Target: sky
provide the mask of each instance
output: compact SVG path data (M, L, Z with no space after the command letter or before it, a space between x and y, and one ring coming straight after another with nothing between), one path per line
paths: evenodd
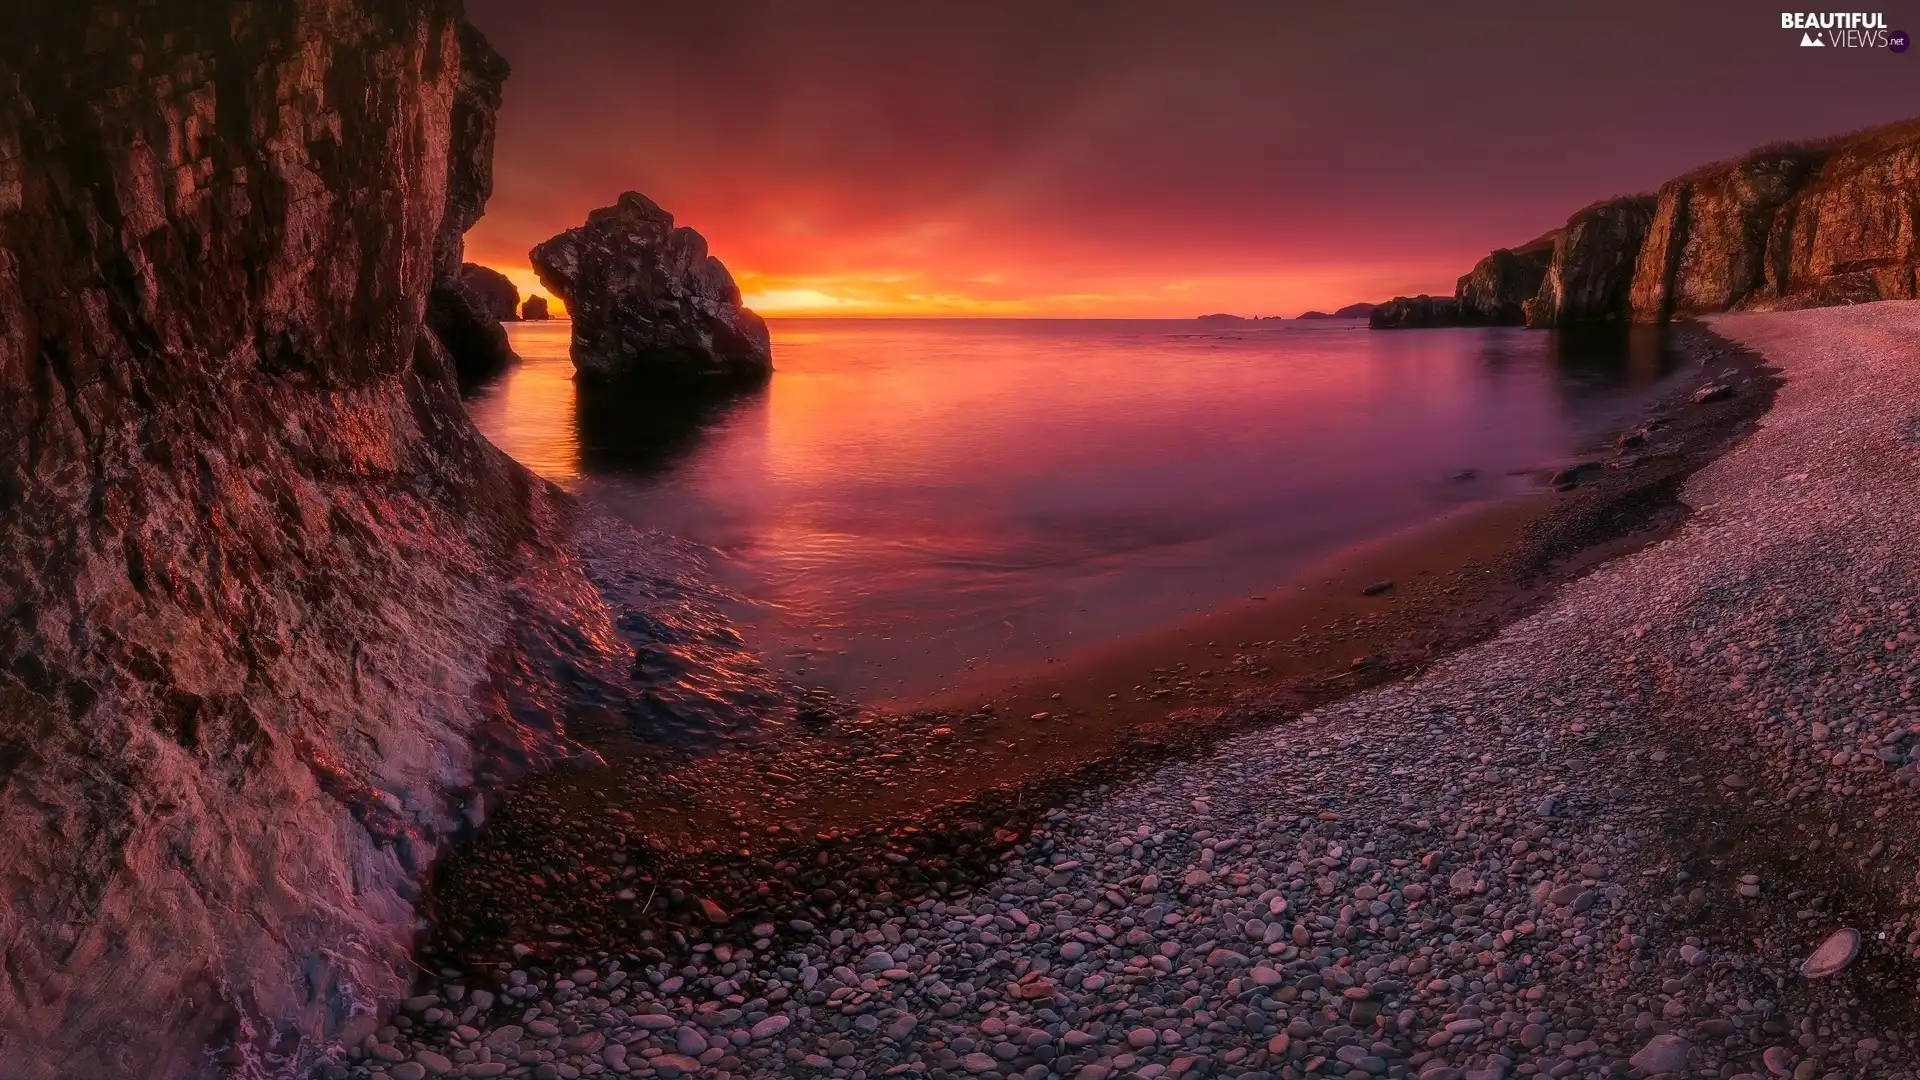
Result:
M513 66L500 115L493 200L467 239L467 254L540 293L525 252L630 189L643 192L702 233L763 315L1163 316L1284 314L1422 292L1445 292L1486 251L1531 240L1594 199L1654 189L1663 179L1760 144L1834 133L1920 114L1920 50L1804 48L1773 5L1681 2L1399 4L1089 0L814 2L809 0L469 0L469 15ZM1920 0L1883 13L1889 29L1920 30Z

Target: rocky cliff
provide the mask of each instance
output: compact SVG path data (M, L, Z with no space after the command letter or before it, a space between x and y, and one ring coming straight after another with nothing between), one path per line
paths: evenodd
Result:
M494 375L516 359L501 321L512 318L510 301L504 317L488 287L497 283L465 271L467 266L494 276L518 297L510 282L485 268L463 263L465 233L479 220L492 193L492 161L499 107L510 68L478 29L463 23L458 30L459 66L453 89L448 152L447 210L436 233L433 248L433 286L428 298L427 318L437 337L446 346L463 378L476 379Z
M1586 207L1550 236L1552 253L1535 291L1522 305L1526 325L1543 327L1597 322L1650 321L1731 309L1817 306L1920 297L1920 119L1810 143L1765 147L1734 160L1702 167L1663 185L1655 195L1618 198ZM1382 327L1452 325L1511 321L1510 297L1534 270L1502 274L1497 251L1460 280L1454 298L1398 298L1375 315L1373 325Z
M545 241L530 252L531 263L544 284L566 303L572 322L571 355L578 374L592 379L703 385L764 379L773 370L766 322L741 305L741 293L723 264L709 253L705 239L692 228L676 227L672 215L638 192L627 192L612 206L592 210L585 224Z
M1457 281L1455 295L1462 318L1488 325L1520 325L1524 319L1524 304L1538 293L1550 267L1553 252L1560 233L1557 229L1515 249L1498 249L1482 259L1472 270Z
M535 294L530 296L522 303L520 311L520 319L527 321L544 321L551 318L547 297Z
M1627 197L1594 204L1576 213L1554 237L1551 260L1537 294L1523 305L1526 325L1538 327L1580 323L1626 322L1631 318L1630 300L1639 250L1648 233L1654 201L1645 197Z
M1458 280L1453 296L1397 297L1373 309L1369 316L1370 326L1379 329L1514 325L1523 324L1523 305L1538 292L1547 272L1557 231L1513 249L1496 249Z
M1910 121L1810 145L1764 148L1734 162L1702 169L1661 187L1648 244L1640 253L1633 297L1633 316L1644 321L1725 309L1820 306L1886 299L1910 299L1920 295L1920 121Z
M551 745L500 706L493 660L530 605L515 575L563 575L550 542L565 506L472 430L456 395L449 358L421 321L445 236L454 161L467 41L458 0L289 0L285 3L26 0L0 39L0 745L0 929L0 1076L17 1079L295 1074L328 1043L362 1038L378 1007L409 987L416 882L435 850L477 810L493 769L537 760Z

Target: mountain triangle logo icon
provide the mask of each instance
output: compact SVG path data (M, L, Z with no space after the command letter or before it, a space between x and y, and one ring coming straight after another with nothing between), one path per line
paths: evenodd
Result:
M1803 47L1824 47L1824 42L1818 38L1813 37L1810 33L1803 33L1803 37L1800 45Z

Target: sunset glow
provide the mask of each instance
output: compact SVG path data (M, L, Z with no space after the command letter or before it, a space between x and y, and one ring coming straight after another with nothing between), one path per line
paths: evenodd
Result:
M1659 5L1657 35L1636 18L1540 11L1481 21L1470 37L1448 5L1393 5L1358 19L1342 8L1287 4L1157 5L1120 16L1105 5L936 5L628 4L581 0L562 16L505 0L472 0L472 17L510 56L490 204L467 238L469 256L544 294L527 267L527 251L632 188L702 233L754 308L767 315L1111 316L1284 315L1423 292L1444 292L1492 247L1520 244L1564 222L1572 207L1651 187L1698 164L1761 144L1898 118L1911 106L1911 63L1813 63L1782 43L1776 18L1728 18L1706 6ZM660 48L661 41L705 41L702 50ZM1538 47L1562 39L1582 42L1577 50ZM1838 126L1832 102L1853 102Z

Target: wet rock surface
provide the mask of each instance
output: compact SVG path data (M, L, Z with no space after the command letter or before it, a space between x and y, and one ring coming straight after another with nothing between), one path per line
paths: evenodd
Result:
M572 322L572 360L582 376L603 381L697 385L764 381L773 368L765 321L741 305L741 295L728 270L708 252L705 239L691 227L676 227L672 215L638 192L625 192L614 205L593 210L585 223L535 247L529 257L543 284L566 303Z

